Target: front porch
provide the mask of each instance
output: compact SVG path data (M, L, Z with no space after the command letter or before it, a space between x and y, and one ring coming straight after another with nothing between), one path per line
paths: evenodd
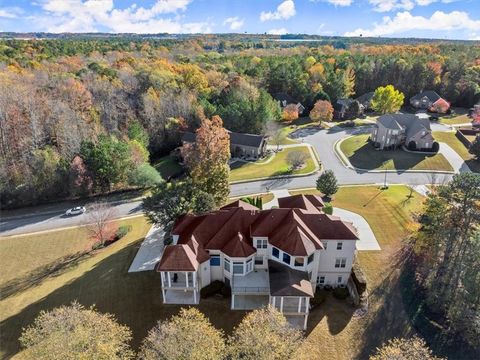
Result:
M163 272L160 272L161 278L162 288L163 302L167 304L198 304L200 299L200 294L199 294L197 273L193 271L184 271L178 272L167 271Z
M198 290L184 290L177 288L175 289L162 289L163 301L164 304L189 304L194 305L199 304L199 300L200 298Z

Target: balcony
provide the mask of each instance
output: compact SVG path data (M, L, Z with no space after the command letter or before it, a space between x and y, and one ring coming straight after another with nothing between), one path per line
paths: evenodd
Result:
M232 290L232 294L239 295L269 295L270 291L269 278L268 270L264 269L257 269L243 276L241 275L233 275L231 283Z

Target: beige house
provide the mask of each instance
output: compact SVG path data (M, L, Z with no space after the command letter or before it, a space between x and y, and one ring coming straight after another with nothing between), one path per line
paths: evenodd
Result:
M386 114L379 117L376 124L371 132L370 138L376 148L383 149L394 149L404 145L411 150L431 150L435 142L431 132L429 117L411 114Z
M315 195L297 195L279 199L279 208L263 210L241 201L237 201L211 213L199 216L185 215L176 222L172 231L173 244L166 246L157 267L161 277L163 302L177 304L198 304L200 300L200 290L216 280L223 282L231 287L231 310L255 309L269 304L284 314L291 323L306 329L311 300L318 286L346 286L350 276L358 235L352 224L322 212L323 204L321 198Z

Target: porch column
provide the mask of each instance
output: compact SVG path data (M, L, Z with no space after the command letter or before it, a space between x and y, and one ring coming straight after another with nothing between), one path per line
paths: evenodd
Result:
M196 288L196 272L191 273L193 274L193 287Z
M298 306L298 313L302 312L301 311L301 309L302 297L299 297Z
M283 295L280 299L280 312L284 313L283 312L283 302L284 300Z
M193 292L194 298L194 302L196 305L197 299L197 291L195 290Z
M163 301L163 303L166 303L166 291L163 287L162 289Z
M167 274L168 280L168 286L171 287L171 279L170 272L165 273Z
M306 297L306 313L309 313L309 306L310 298L308 297Z
M277 297L272 297L272 305L275 309L276 298Z
M164 287L164 272L159 273L161 274L161 283L163 289Z
M186 280L186 287L188 288L189 283L188 278L188 272L185 272Z
M304 324L303 328L305 331L307 327L308 313L304 315L305 319L304 320Z
M234 308L234 301L235 295L233 294L232 293L231 306L232 311Z

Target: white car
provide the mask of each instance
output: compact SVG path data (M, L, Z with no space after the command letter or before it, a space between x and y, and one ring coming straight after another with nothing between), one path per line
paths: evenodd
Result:
M67 210L65 214L65 215L70 216L78 215L83 214L86 210L86 208L82 206L80 207L75 207Z

